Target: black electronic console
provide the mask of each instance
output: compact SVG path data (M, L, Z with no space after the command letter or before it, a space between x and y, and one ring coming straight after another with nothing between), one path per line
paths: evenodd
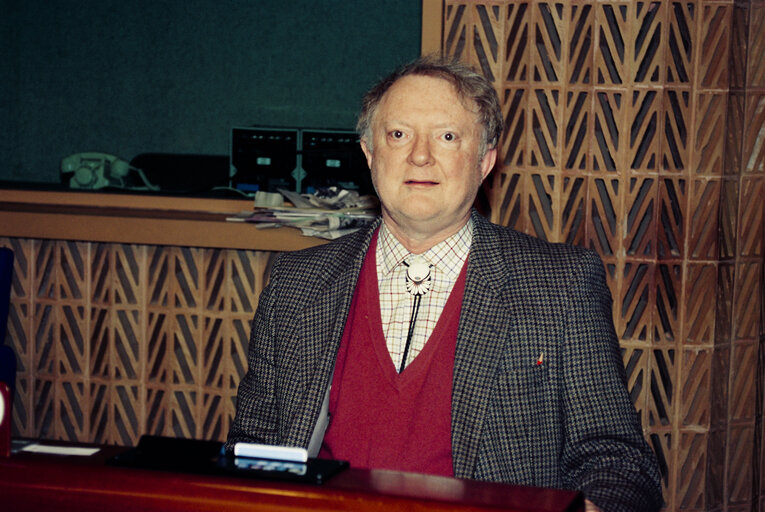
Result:
M137 446L115 456L108 460L107 465L126 467L187 473L307 483L319 485L349 466L347 461L310 458L303 460L268 458L244 457L222 452L223 443L219 442L144 435L139 441ZM275 451L275 457L279 456L279 447L273 447Z
M231 139L230 164L231 187L247 193L258 191L276 192L280 189L309 194L321 188L335 187L357 191L363 195L375 193L366 159L360 145L360 139L354 131L323 129L262 127L233 127Z

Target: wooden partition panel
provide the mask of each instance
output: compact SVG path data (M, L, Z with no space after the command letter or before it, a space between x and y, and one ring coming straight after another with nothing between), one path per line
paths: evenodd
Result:
M191 438L224 440L233 417L237 385L245 372L250 323L274 253L261 251L9 238L0 238L0 245L10 247L16 252L8 340L18 357L17 389L13 417L13 433L24 436L133 446L144 433Z
M763 485L762 413L763 279L765 176L765 3L751 1L621 2L599 1L425 1L423 26L442 27L440 41L423 38L423 52L440 51L471 63L493 82L503 104L506 121L498 167L485 187L492 220L545 239L591 247L603 257L614 301L614 320L621 343L632 397L640 414L646 436L660 458L667 510L765 510L761 500Z

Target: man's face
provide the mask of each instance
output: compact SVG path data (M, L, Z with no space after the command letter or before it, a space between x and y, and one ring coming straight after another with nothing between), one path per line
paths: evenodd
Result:
M427 76L411 75L400 79L384 94L372 121L372 141L361 141L370 168L373 182L382 204L382 214L394 233L421 239L425 236L444 239L461 228L469 216L471 207L481 183L493 166L496 156L496 149L490 149L482 159L479 154L483 133L475 105L462 99L447 80Z

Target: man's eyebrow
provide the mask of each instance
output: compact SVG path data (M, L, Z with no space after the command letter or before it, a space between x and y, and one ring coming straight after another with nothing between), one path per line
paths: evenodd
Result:
M410 123L400 119L383 119L382 121L381 119L381 124L386 125L392 124L410 126Z
M436 129L448 129L453 131L457 131L465 129L457 122L451 122L447 123L442 123L431 126L431 128ZM414 124L403 120L395 119L388 119L386 120L381 120L380 124L384 127L391 125L399 125L407 127L413 127Z

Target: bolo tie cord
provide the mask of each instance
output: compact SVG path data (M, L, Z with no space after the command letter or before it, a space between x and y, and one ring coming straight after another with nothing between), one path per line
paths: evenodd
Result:
M422 296L418 294L414 296L414 299L408 332L402 359L400 364L399 373L403 372L406 366L406 364L414 331L415 324Z

